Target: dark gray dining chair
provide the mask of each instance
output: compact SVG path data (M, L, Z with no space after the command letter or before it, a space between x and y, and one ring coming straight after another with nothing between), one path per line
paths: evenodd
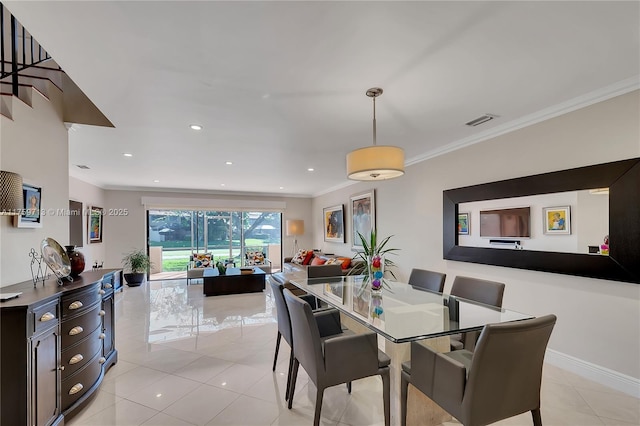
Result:
M376 332L368 332L361 334L348 334L322 339L310 306L285 288L284 296L291 318L294 345L294 360L288 404L288 409L292 408L298 369L301 364L317 389L315 407L314 426L319 426L324 390L328 387L375 375L381 375L383 384L383 391L385 426L390 425L390 358L383 352L378 349Z
M285 393L285 400L288 399L290 390L289 387L294 362L292 331L291 320L287 306L283 295L284 285L270 278L269 282L276 307L278 332L273 364L273 372L276 369L278 354L282 337L290 345L290 355L287 382L287 387ZM315 311L314 316L315 320L318 324L319 331L322 336L336 335L342 333L339 312L335 309L324 309ZM312 308L316 308L316 297L306 294L300 298Z
M504 294L505 284L499 282L463 276L456 276L454 280L450 294L454 296L501 308ZM480 333L479 331L473 331L462 334L457 334L450 336L451 348L453 350L466 349L472 351Z
M309 265L307 268L307 274L308 278L312 278L335 277L342 277L342 268L341 264L331 264L329 265Z
M486 325L483 329L474 352L462 350L445 353L438 353L418 342L411 342L411 360L402 364L401 383L401 425L406 426L408 384L411 384L466 426L476 426L485 425L531 411L534 425L541 426L540 393L543 363L546 347L556 321L556 315L548 315L540 318L504 323Z
M413 268L407 283L417 288L439 293L442 293L445 285L446 274L428 270Z

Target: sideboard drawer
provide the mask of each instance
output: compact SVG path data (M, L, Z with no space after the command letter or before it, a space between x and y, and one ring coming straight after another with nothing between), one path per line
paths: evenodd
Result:
M66 410L92 387L96 382L100 376L102 369L103 358L99 355L87 362L85 366L72 375L62 381L61 391L62 407L62 411Z
M101 299L101 285L99 282L91 285L87 290L70 295L62 297L62 318L73 315L86 309Z
M33 311L33 322L34 326L32 332L37 333L50 327L57 325L59 321L58 306L58 300L56 300L35 308Z
M62 379L64 380L80 369L90 360L95 357L96 354L101 353L103 339L100 338L102 331L100 328L96 328L86 339L75 345L65 349L61 354L61 364L64 368L62 371Z
M65 348L76 343L85 338L97 328L99 328L102 321L101 310L101 304L96 304L91 310L82 315L64 320L61 325L61 333L62 347Z

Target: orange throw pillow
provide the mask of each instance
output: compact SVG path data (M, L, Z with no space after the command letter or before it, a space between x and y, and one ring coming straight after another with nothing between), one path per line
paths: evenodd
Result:
M348 269L351 263L351 258L338 258L338 260L342 262L342 268L343 270Z
M302 265L309 265L310 262L314 254L312 250L309 250L306 254L306 256L302 263Z
M324 265L326 261L326 260L319 257L314 257L311 262L311 265L319 266L320 265Z

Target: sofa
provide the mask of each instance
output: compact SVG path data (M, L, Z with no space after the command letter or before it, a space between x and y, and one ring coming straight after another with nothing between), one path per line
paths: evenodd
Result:
M316 251L300 249L294 257L284 257L283 272L296 273L300 272L305 273L310 266L321 266L335 264L340 264L342 267L342 275L347 275L353 272L354 268L359 268L362 262L361 260L354 260L350 257L330 254L324 254Z
M354 260L348 257L323 254L318 252L303 250L299 250L295 257L285 257L283 265L283 271L271 275L271 278L282 284L296 294L304 293L289 282L294 278L302 279L335 275L338 269L337 266L340 265L340 275L347 275L356 271L361 266L362 260Z

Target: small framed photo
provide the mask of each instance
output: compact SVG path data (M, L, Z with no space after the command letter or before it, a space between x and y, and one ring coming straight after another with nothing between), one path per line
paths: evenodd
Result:
M323 209L324 237L324 241L343 243L345 242L344 221L344 208L342 204L337 206L329 207Z
M102 243L103 227L103 213L104 209L100 207L91 206L89 212L88 228L89 243Z
M41 204L42 188L25 183L23 183L23 207L19 215L14 216L14 226L21 228L38 228L42 227L42 211Z
M468 213L459 213L458 216L458 235L470 235L470 214Z
M555 235L567 235L571 234L570 210L570 206L564 206L560 207L549 207L543 208L543 227L544 234Z

